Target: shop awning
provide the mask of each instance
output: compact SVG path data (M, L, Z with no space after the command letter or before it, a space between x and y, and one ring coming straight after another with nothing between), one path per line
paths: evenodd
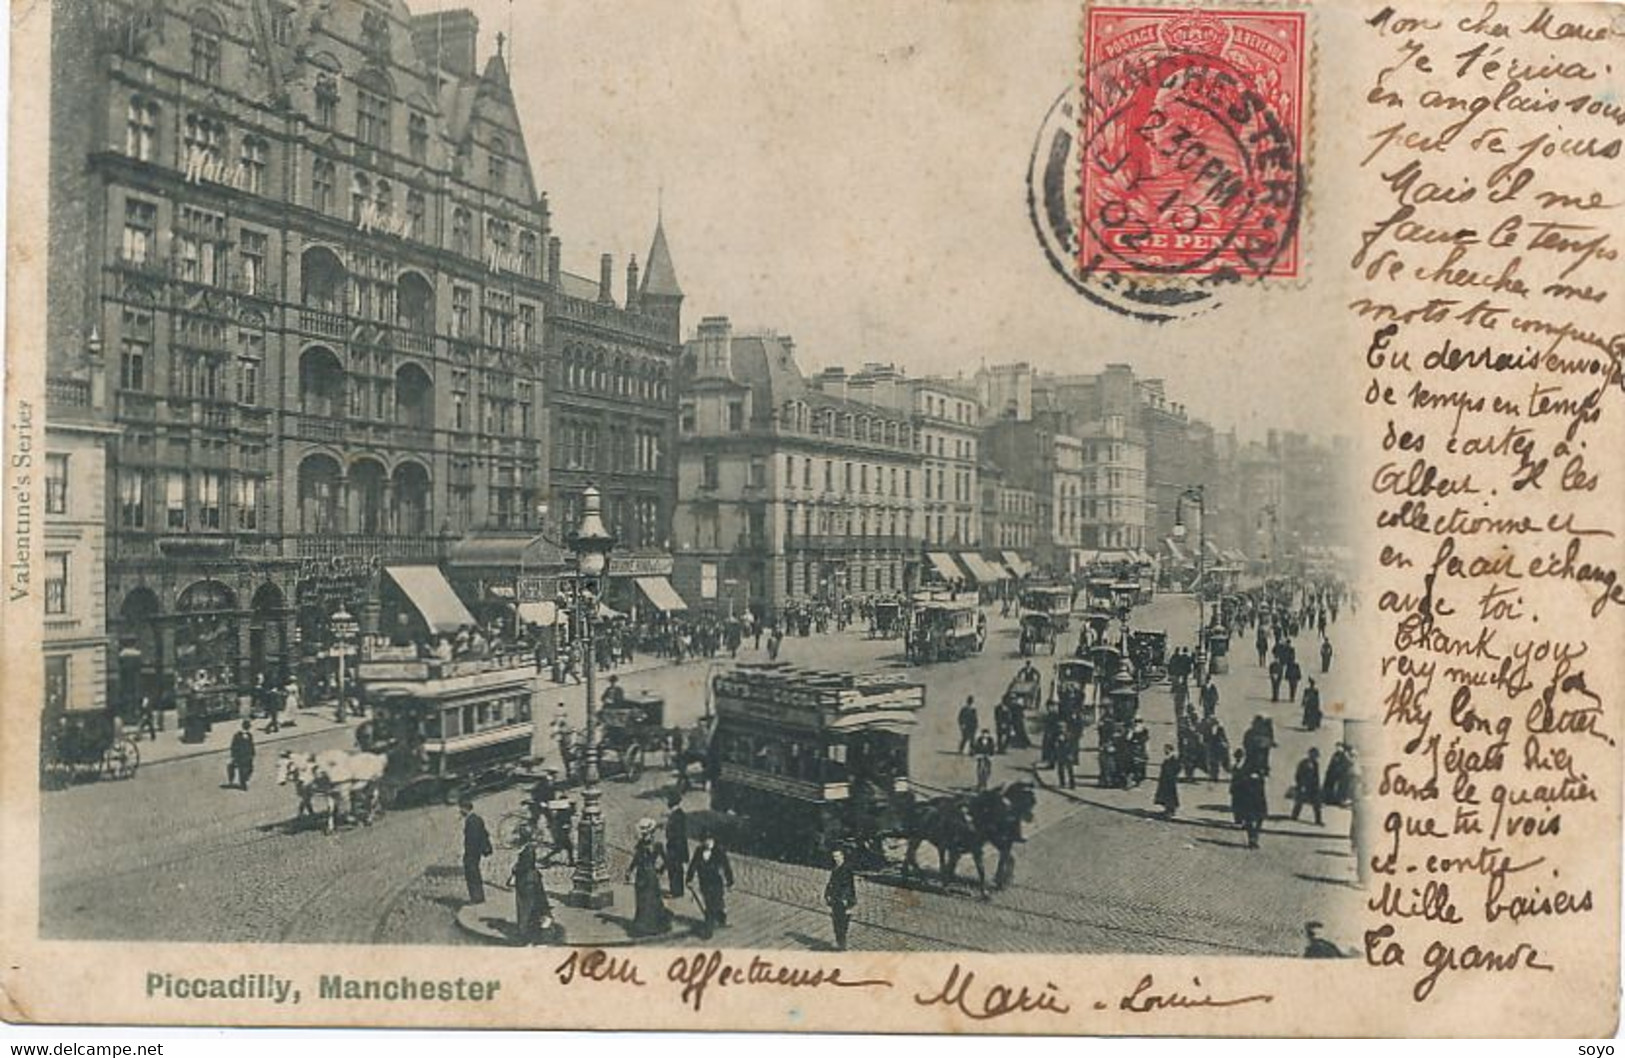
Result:
M688 605L675 590L667 578L661 576L635 577L637 586L652 605L666 613L687 611Z
M971 552L967 552L957 555L960 561L975 580L982 584L991 585L1003 580L1006 576L987 562L978 554Z
M1247 561L1245 554L1236 549L1226 549L1223 553L1227 561L1243 565L1245 565Z
M1001 552L1002 559L1016 577L1026 577L1031 571L1031 567L1017 552L1006 550Z
M951 583L962 580L965 574L948 554L932 552L927 554L927 558L937 573L943 580Z
M454 568L484 567L491 568L529 566L533 571L544 568L561 566L567 558L567 552L538 535L531 533L485 533L468 536L453 543L447 558L447 565Z
M559 612L555 603L551 601L521 602L518 609L520 620L527 625L552 626L558 623Z
M1204 542L1209 552L1216 557L1223 557L1221 552L1217 545L1212 540L1208 540Z
M1189 564L1191 560L1172 537L1169 537L1164 539L1164 544L1175 561L1182 564Z
M437 566L393 566L384 569L417 610L433 633L453 632L476 623Z
M1100 559L1101 553L1094 549L1080 549L1072 549L1072 556L1074 567L1082 567L1092 564Z

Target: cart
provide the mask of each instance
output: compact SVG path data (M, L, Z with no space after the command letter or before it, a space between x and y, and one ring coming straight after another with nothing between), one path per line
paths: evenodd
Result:
M600 768L605 777L618 773L626 781L635 783L641 779L650 753L662 752L669 746L669 733L664 725L665 703L663 698L644 692L637 696L624 698L620 702L601 706L599 713L601 729L600 748Z
M1024 713L1035 710L1042 701L1042 678L1036 670L1029 672L1023 670L1012 680L1005 693L1003 700L1007 706L1014 706Z
M1043 613L1030 612L1022 614L1020 628L1019 649L1021 656L1028 657L1037 654L1040 648L1045 648L1050 655L1055 654L1058 631L1055 620L1049 615Z
M894 601L886 601L874 603L874 621L872 633L874 637L886 639L895 638L903 633L905 626L904 615L905 611L901 603Z
M1132 630L1129 635L1129 652L1139 687L1144 688L1167 677L1167 632L1160 630Z
M42 736L42 778L47 785L64 785L70 782L102 779L121 780L131 778L139 767L140 755L136 742L123 733L121 722L111 712L59 712L48 717Z
M1054 686L1054 699L1063 718L1078 717L1085 725L1094 721L1094 706L1090 701L1089 689L1095 681L1095 667L1091 662L1079 660L1064 660L1057 664Z
M924 602L916 605L912 629L907 644L907 657L915 664L962 659L982 650L986 640L986 618L973 602Z

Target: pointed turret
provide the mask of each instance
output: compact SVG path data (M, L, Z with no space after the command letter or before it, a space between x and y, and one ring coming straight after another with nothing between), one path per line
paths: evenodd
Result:
M646 258L638 300L641 312L661 318L667 323L672 341L681 340L680 311L684 296L677 279L663 226L663 217L657 217L657 224L650 250Z

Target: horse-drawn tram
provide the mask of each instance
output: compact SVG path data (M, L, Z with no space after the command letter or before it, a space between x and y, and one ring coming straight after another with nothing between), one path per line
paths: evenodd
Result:
M459 793L512 781L521 761L530 756L534 726L535 667L532 659L519 655L450 661L419 658L413 648L379 647L362 654L359 677L373 716L357 730L357 745L362 752L384 754L388 759L383 792L389 800L425 795L451 799Z
M840 844L880 855L882 836L900 832L912 799L908 777L908 738L925 699L924 686L887 676L863 676L771 665L743 665L717 676L712 685L715 722L711 745L716 771L712 786L712 808L745 816L755 839L798 858L814 857Z

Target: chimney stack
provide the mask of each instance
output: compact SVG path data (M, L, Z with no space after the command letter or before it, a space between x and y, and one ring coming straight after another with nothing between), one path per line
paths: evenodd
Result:
M697 357L696 372L699 377L720 378L731 378L731 322L727 316L714 316L702 319L697 329Z
M628 263L626 273L626 283L625 308L629 311L635 311L638 306L638 287L639 271L636 257L634 253Z
M557 287L560 283L561 273L561 239L557 236L551 236L548 241L546 281Z
M613 305L612 279L613 267L612 254L603 253L600 260L600 273L598 303L605 305Z
M459 9L414 16L411 29L414 47L424 64L465 81L475 76L479 19L468 9Z

